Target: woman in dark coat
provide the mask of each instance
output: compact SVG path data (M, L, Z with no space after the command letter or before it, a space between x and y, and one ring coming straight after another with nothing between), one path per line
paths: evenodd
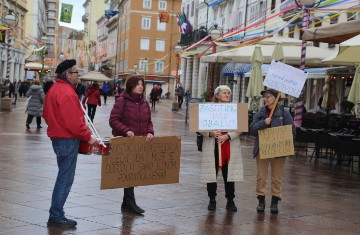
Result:
M27 129L30 129L30 125L32 121L34 116L36 117L37 127L37 129L43 128L41 126L42 109L44 97L44 92L40 84L39 80L34 80L32 85L30 87L26 94L26 97L31 97L28 104L27 110L28 116L26 121L26 125Z
M134 76L128 79L126 83L126 91L117 99L111 112L109 122L113 135L127 137L131 138L135 136L146 136L146 141L150 141L153 137L154 134L153 125L151 118L151 111L148 103L144 98L144 80L142 77ZM139 207L136 203L134 193L134 187L129 188L124 188L124 193L123 202L121 206L121 212L128 212L138 214L144 213L144 210Z

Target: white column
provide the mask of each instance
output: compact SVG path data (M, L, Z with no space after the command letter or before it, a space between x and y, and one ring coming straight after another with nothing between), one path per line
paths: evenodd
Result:
M192 84L191 97L195 98L199 97L197 91L198 93L198 87L199 71L199 67L200 61L199 59L193 62L193 69L192 80Z
M186 74L185 85L182 87L186 90L185 91L191 88L192 82L192 73L193 61L189 60L187 62Z
M186 71L187 59L185 58L181 58L181 71L180 82L182 85L184 89L185 83Z
M197 95L198 93L198 98L201 98L202 95L206 89L207 85L206 80L206 68L208 64L206 63L200 63L199 68L198 85L198 90Z
M246 102L246 96L245 98L247 89L246 81L247 79L246 77L242 77L240 78L241 84L240 92L241 96L241 101L239 102L244 103Z

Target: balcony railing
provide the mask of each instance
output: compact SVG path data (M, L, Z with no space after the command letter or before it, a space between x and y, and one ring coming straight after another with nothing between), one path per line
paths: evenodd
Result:
M295 7L295 8L280 15L284 21L289 21L295 13L299 12L301 9L297 7ZM294 6L296 6L296 4L295 0L291 0L285 4L283 4L280 8L280 12L284 11L285 10ZM298 19L301 21L301 18Z

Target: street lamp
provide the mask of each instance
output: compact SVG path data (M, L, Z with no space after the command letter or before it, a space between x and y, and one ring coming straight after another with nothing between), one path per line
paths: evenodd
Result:
M176 45L178 46L175 46L174 50L176 62L175 82L175 93L173 102L172 107L172 111L178 111L179 109L178 99L176 90L179 86L179 68L181 53L183 51L181 46L180 45Z
M8 12L3 14L2 19L3 22L6 26L8 28L7 33L7 60L6 75L6 79L9 79L10 81L10 70L11 52L10 54L11 41L12 39L10 35L11 30L18 24L18 17L14 11L10 9L9 8Z
M42 64L42 68L40 74L40 81L42 81L45 75L44 67L45 59L46 56L48 52L47 50L47 46L48 38L46 36L42 36L40 40L42 44L44 44L41 51L40 52L41 60Z
M310 15L309 10L309 8L312 8L319 5L322 1L320 0L316 3L317 0L295 0L295 2L298 6L302 8L303 12L302 33L303 36L304 30L308 29ZM299 127L302 126L302 116L304 105L304 97L303 90L300 95L295 104L295 111L294 122L295 126ZM301 54L300 65L300 69L303 70L305 69L306 49L307 43L303 38L302 41Z
M146 80L146 76L147 68L148 58L145 58L144 61L144 82Z
M221 37L222 33L222 29L217 26L219 25L216 24L208 30L208 34L211 36L212 44L212 54L216 53L216 46L215 41ZM215 70L215 63L213 63L211 64L211 68L210 87L210 98L212 101L214 90Z

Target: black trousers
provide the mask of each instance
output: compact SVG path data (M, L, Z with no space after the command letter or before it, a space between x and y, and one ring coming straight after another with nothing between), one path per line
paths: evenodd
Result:
M152 107L153 108L155 109L156 103L157 100L155 99L151 99Z
M107 99L108 94L104 93L103 97L104 95L104 102L106 105Z
M235 183L233 182L229 182L227 181L228 175L228 163L221 168L223 178L225 187L225 197L229 200L231 200L235 198ZM216 190L217 192L217 183L215 182L211 182L213 183L207 183L207 187L208 195L210 199L215 200L215 198L217 195ZM218 150L218 146L215 139L215 146L214 155L215 159L216 177L218 174L219 165Z
M182 105L184 100L183 97L184 96L178 96L178 103L180 108L181 106Z
M27 121L26 119L26 124L30 125L32 121L34 116L29 114L28 113ZM36 121L38 127L39 126L41 125L41 117L36 117Z
M96 111L97 105L94 105L88 104L88 115L92 122L93 122Z

